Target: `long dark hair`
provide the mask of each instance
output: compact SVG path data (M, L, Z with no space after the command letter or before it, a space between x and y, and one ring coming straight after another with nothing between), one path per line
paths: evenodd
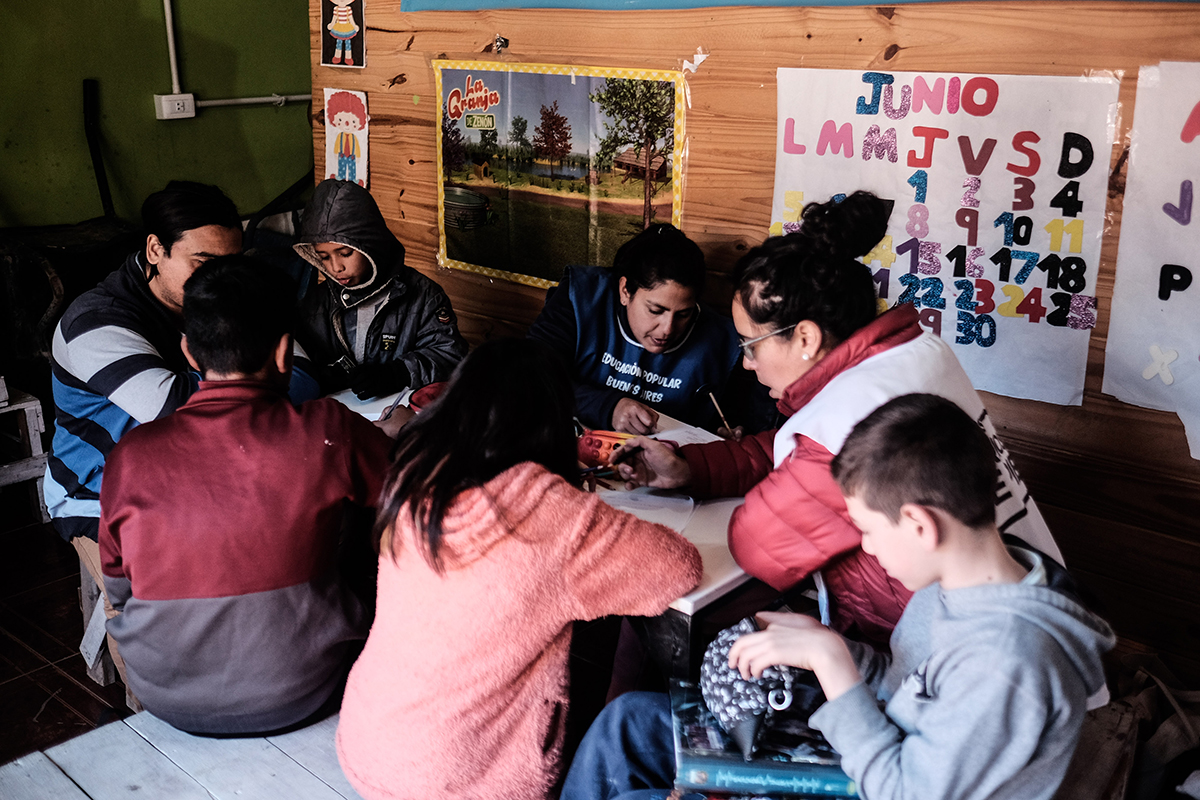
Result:
M541 342L525 339L495 339L480 345L457 367L444 394L400 430L374 530L380 552L397 550L393 545L394 524L401 512L410 514L424 546L424 557L435 570L442 572L440 552L444 534L443 523L446 512L459 492L482 485L520 462L534 462L574 484L579 485L574 426L574 396L568 373L555 352Z
M613 270L618 276L626 278L626 288L631 296L641 289L651 289L667 281L675 282L699 295L703 287L705 272L705 258L699 246L671 224L661 223L652 225L623 244L614 256Z
M871 272L857 258L871 251L884 235L892 205L868 192L858 191L839 202L813 203L804 207L801 229L785 236L772 237L740 259L734 274L737 296L750 319L760 325L781 329L807 320L817 324L831 345L839 343L874 319L876 312L876 296Z

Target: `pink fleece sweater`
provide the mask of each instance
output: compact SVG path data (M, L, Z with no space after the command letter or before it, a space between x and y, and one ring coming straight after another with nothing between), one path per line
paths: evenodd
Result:
M368 800L402 798L544 798L558 775L568 699L567 660L573 622L614 614L655 615L698 583L703 570L696 548L668 528L638 520L573 487L537 464L523 463L503 473L481 488L469 490L457 497L444 520L443 575L433 571L415 545L415 533L406 509L397 518L394 559L387 553L379 561L378 612L364 651L350 673L336 741L340 762L351 783Z

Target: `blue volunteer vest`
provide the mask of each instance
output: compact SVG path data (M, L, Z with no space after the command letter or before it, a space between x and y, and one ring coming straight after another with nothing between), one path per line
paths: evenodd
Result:
M668 352L657 354L648 351L634 340L618 297L618 277L608 269L597 267L576 267L569 270L569 297L575 313L577 335L575 364L578 377L597 386L613 389L684 422L704 427L713 427L717 417L708 393L720 394L740 355L736 331L731 321L702 306L691 329L680 343Z

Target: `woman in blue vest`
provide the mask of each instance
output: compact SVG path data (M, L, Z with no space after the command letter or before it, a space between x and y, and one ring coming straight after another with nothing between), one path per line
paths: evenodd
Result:
M741 372L738 338L731 321L698 303L705 275L704 257L699 247L671 224L654 224L620 247L612 268L568 267L558 287L548 293L545 306L528 335L544 342L560 353L571 367L579 420L590 428L641 434L656 431L660 413L714 431L721 423L709 394L723 401L732 376ZM756 430L763 426L741 412L753 381L740 385L740 390L727 395L742 398L738 405L721 403L731 422Z

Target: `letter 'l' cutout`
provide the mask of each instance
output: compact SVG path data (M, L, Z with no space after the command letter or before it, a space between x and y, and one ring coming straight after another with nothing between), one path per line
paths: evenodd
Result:
M1200 102L1198 102L1191 112L1181 131L1181 141L1186 144L1191 143L1200 133Z
M788 117L785 122L784 142L783 143L785 153L801 155L805 153L806 149L804 145L794 143L795 119Z
M1180 224L1185 226L1190 223L1193 201L1193 185L1191 180L1183 180L1180 187L1180 199L1178 207L1168 202L1163 205L1163 212Z

